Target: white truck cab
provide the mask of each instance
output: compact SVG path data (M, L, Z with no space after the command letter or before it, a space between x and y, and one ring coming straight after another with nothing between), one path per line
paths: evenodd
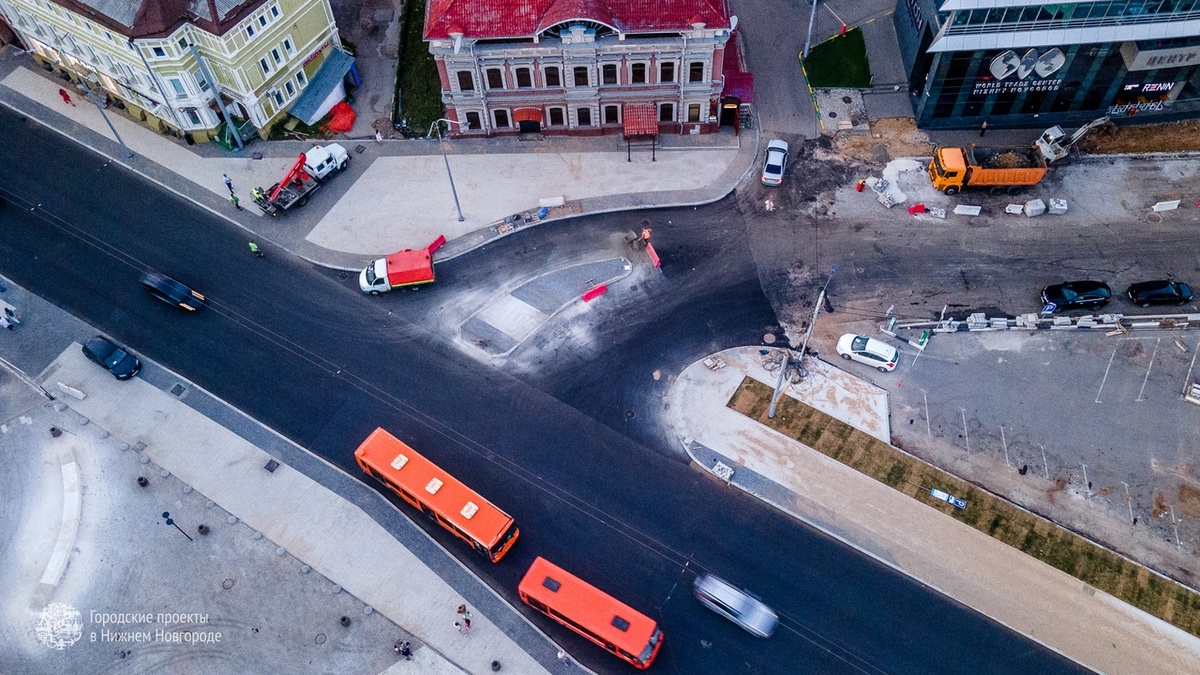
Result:
M336 143L332 143L322 146L315 146L305 153L305 168L309 175L319 179L327 176L335 171L344 169L348 164L350 157L344 147Z

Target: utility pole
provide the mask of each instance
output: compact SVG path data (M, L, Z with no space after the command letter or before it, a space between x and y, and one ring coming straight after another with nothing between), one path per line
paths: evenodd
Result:
M824 285L814 306L814 311L804 338L797 363L801 366L807 351L807 345L812 334L819 311L823 305L827 288L838 266L834 263L831 267L831 272ZM789 358L791 354L790 350L785 349L783 361L780 368L780 374L768 411L768 419L774 419L776 412L776 405L782 394Z

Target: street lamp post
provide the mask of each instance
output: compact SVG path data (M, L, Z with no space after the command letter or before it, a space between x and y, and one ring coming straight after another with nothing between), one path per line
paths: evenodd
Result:
M837 270L837 264L831 266L831 272L824 285L815 304L813 314L804 338L797 361L797 366L802 366L803 360L807 352L807 345L813 331L818 314L824 302L827 288ZM785 348L783 361L780 368L780 375L768 409L768 419L774 419L776 412L776 405L782 394L785 380L785 376L791 352Z
M445 122L449 124L455 124L465 129L470 128L466 124L445 118L441 118L434 121L431 125L430 132L432 133L436 128L439 144L446 168L458 216L458 222L464 221L464 217L462 211L447 156L445 152L443 138L440 129L440 123Z
M134 152L126 145L104 110L106 102L102 102L107 96L94 89L86 88L85 97L94 104L114 135L118 142L126 152L128 158L134 157Z

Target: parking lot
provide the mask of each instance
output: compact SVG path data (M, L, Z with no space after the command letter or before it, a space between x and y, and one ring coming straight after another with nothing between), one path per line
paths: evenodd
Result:
M857 364L843 364L845 368L890 390L893 443L1055 520L1145 558L1152 565L1183 577L1200 541L1200 475L1193 450L1200 445L1200 408L1183 400L1182 390L1195 377L1200 335L1183 332L1151 331L1106 337L1103 331L1011 331L935 335L924 352L901 344L901 361L895 372L886 375Z

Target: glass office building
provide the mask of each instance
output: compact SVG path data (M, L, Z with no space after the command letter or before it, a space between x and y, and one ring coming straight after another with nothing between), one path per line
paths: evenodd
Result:
M918 126L933 129L979 128L985 119L990 128L1044 128L1055 124L1078 125L1108 114L1127 123L1165 122L1200 117L1200 0L1094 0L1050 3L1025 0L898 0L894 20Z

